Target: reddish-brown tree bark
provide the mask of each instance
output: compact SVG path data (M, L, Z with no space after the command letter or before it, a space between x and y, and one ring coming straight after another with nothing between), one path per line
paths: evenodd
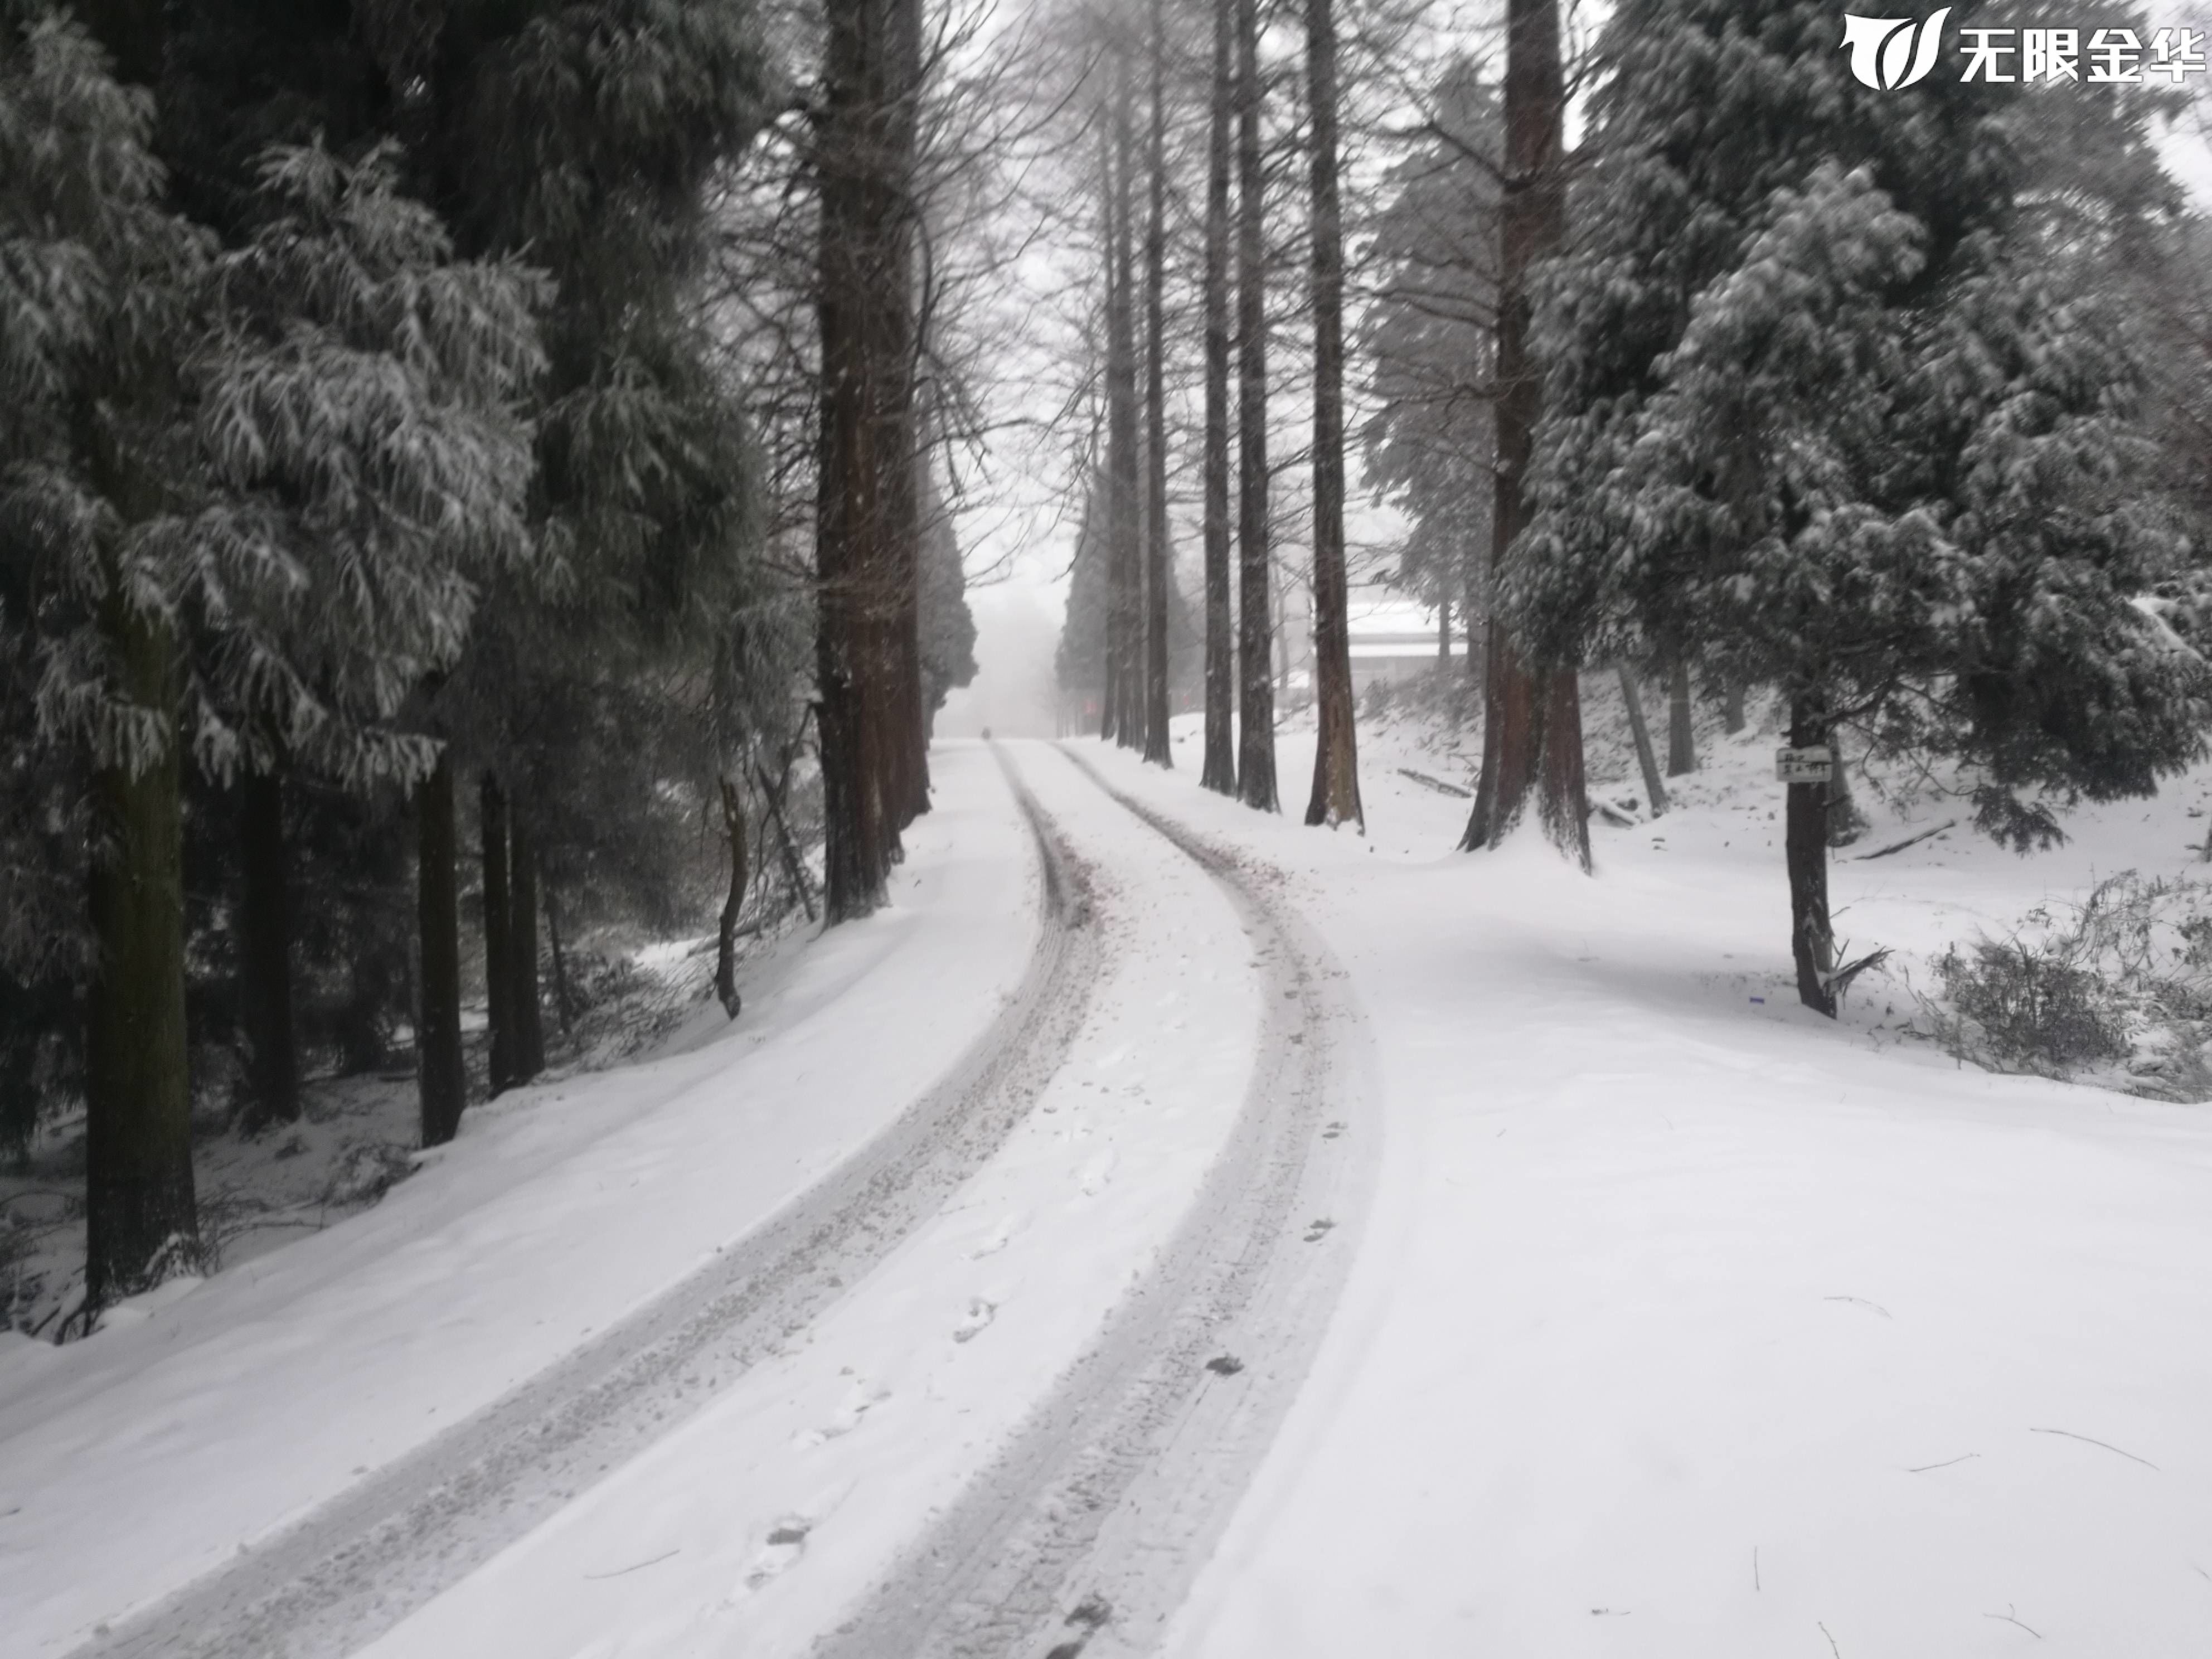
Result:
M1505 147L1498 333L1497 477L1492 568L1499 568L1525 520L1523 491L1540 404L1540 368L1528 351L1531 266L1561 240L1565 216L1562 145L1563 84L1558 0L1509 0L1504 102ZM1468 849L1498 846L1521 821L1533 796L1545 836L1586 870L1590 864L1578 684L1572 667L1530 663L1494 620L1486 630L1485 753L1474 808L1462 846Z

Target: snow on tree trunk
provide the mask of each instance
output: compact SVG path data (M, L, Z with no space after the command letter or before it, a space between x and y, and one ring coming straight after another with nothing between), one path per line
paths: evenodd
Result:
M453 1139L466 1103L466 1080L460 1028L459 925L456 872L457 853L453 766L449 750L443 753L416 793L417 866L417 927L420 960L416 1032L422 1141L426 1148Z
M251 1051L249 1080L251 1100L245 1121L248 1127L298 1121L301 1109L292 992L290 915L283 774L274 770L249 772L240 784L239 848L242 880L238 946L240 1012Z
M91 1310L149 1288L179 1268L198 1266L199 1252L191 1149L185 993L181 749L172 635L161 621L128 610L112 592L102 607L102 631L114 659L123 696L159 718L163 740L157 752L99 768L94 781L98 839L89 878L90 918L99 957L87 1004L87 1307Z
M1338 174L1337 47L1330 0L1305 0L1311 152L1311 266L1315 337L1313 526L1314 684L1318 725L1315 773L1304 822L1310 825L1364 824L1358 779L1356 726L1349 646L1344 517L1344 448L1342 311L1343 256Z

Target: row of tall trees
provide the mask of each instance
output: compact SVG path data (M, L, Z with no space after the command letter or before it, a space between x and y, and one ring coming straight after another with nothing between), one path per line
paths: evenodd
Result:
M2126 88L2030 89L1936 76L1894 93L1860 86L1831 40L1831 16L1802 0L1719 9L1687 0L1646 0L1618 9L1602 37L1586 167L1572 193L1572 233L1537 282L1531 337L1543 380L1519 507L1529 519L1503 565L1498 610L1536 662L1696 655L1717 680L1777 687L1794 747L1827 747L1847 725L1881 745L1961 765L1985 830L2022 848L2057 836L2056 803L2142 793L2200 751L2206 667L2145 613L2142 601L2190 566L2187 507L2162 478L2160 417L2146 394L2148 337L2116 303L2115 264L2160 258L2181 206L2144 142L2154 101ZM1785 839L1800 1000L1827 1013L1856 964L1838 961L1826 891L1831 784L1788 785Z
M1480 688L1484 759L1463 847L1494 848L1528 822L1577 863L1590 861L1578 675L1593 665L1665 686L1668 773L1694 769L1693 708L1702 686L1740 730L1747 687L1775 691L1796 748L1908 752L1958 766L1985 829L2021 847L2054 837L2064 800L2142 793L2197 752L2205 711L2203 663L2151 611L2188 618L2203 528L2191 351L2192 216L2158 166L2148 133L2171 98L2138 87L1985 85L1944 73L1887 92L1856 82L1826 13L1807 1L1643 0L1615 9L1576 70L1589 114L1577 149L1565 146L1568 68L1558 0L1510 0L1493 36L1454 42L1429 84L1400 98L1399 159L1382 171L1354 314L1366 483L1396 500L1410 525L1395 579L1461 620ZM1274 805L1270 672L1269 190L1294 152L1306 173L1304 319L1312 325L1312 562L1320 742L1310 821L1358 817L1344 642L1343 304L1335 21L1322 0L1305 6L1304 103L1286 137L1262 121L1271 78L1256 0L1211 9L1211 76L1201 82L1208 115L1197 273L1204 411L1198 472L1207 637L1206 785ZM1132 420L1130 177L1174 170L1158 149L1132 169L1127 63L1170 52L1158 15L1109 33L1104 260L1107 552L1119 599L1108 672L1135 684L1150 546L1119 496L1148 488ZM1826 898L1826 848L1854 819L1838 762L1832 778L1788 789L1791 944L1803 1001L1826 1012L1857 964L1838 960ZM1151 737L1140 701L1109 697L1105 732L1133 744ZM1950 25L2039 21L2023 3L1956 8ZM2104 23L2140 26L2126 6L2103 7ZM1647 765L1655 805L1664 798L1657 750Z
M1078 538L1078 593L1091 586L1079 566L1094 550L1105 571L1099 732L1161 765L1173 764L1168 739L1170 635L1176 562L1170 545L1168 372L1168 198L1183 194L1166 138L1171 84L1206 112L1203 200L1195 266L1202 370L1199 489L1205 649L1203 784L1263 811L1279 807L1275 763L1275 559L1269 450L1270 220L1281 195L1269 185L1266 107L1273 64L1263 64L1257 0L1227 0L1207 9L1210 62L1178 51L1165 8L1155 1L1142 20L1112 15L1103 20L1105 89L1098 105L1104 443L1097 467L1106 519L1103 536ZM1307 131L1297 138L1307 161L1305 313L1312 319L1311 588L1315 599L1314 701L1322 732L1307 817L1310 823L1361 823L1351 680L1345 547L1344 242L1338 173L1336 24L1328 0L1310 0L1305 38ZM1139 166L1134 105L1139 61L1148 80L1148 141ZM1140 176L1146 206L1141 277L1136 228ZM1072 606L1071 637L1091 619ZM1088 656L1063 647L1063 665Z
M579 929L611 920L665 929L696 912L702 823L727 850L718 989L736 1014L732 939L763 864L811 910L807 830L794 810L818 740L833 918L878 902L900 828L926 805L929 710L975 670L958 549L924 448L921 350L933 306L914 204L925 43L918 4L830 4L784 52L820 55L820 76L786 74L760 15L714 0L321 9L89 3L76 14L9 0L0 15L0 667L9 684L0 799L0 1080L13 1139L82 1099L88 1125L88 1311L201 1259L191 1158L194 1107L219 1104L222 1054L243 1060L234 1103L245 1128L294 1120L314 1059L374 1066L411 1034L425 1145L452 1137L472 1091L461 1005L480 959L492 1091L532 1079L576 1006L568 962ZM749 331L791 310L731 252L762 246L799 201L812 258L787 295L812 327L780 361ZM811 514L791 514L786 458L801 424Z

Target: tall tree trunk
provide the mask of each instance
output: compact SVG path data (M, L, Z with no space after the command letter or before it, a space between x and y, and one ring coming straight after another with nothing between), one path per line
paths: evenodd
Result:
M1124 696L1120 670L1124 650L1123 635L1128 619L1124 607L1116 485L1118 453L1115 434L1118 365L1115 327L1117 301L1119 232L1112 120L1102 106L1099 157L1100 210L1107 353L1105 369L1107 443L1104 460L1105 510L1103 544L1105 565L1105 600L1102 647L1101 740L1121 738L1120 719Z
M1109 496L1115 609L1119 623L1115 632L1116 742L1123 747L1139 748L1145 742L1143 557L1139 446L1134 281L1133 95L1128 54L1125 49L1117 54L1115 94L1111 263L1109 308Z
M487 769L481 777L479 787L479 831L487 1006L489 1043L489 1092L495 1096L517 1081L515 1013L512 1006L514 972L511 960L513 933L508 860L507 804L495 775Z
M1831 848L1851 845L1865 833L1869 823L1857 807L1850 787L1838 732L1832 725L1826 740L1832 757L1832 779L1828 787L1826 839Z
M249 1127L299 1121L301 1106L291 981L289 905L282 775L272 771L248 773L240 781L239 830L242 880L239 947L240 1014L251 1050Z
M449 750L441 753L435 768L417 789L417 923L420 959L416 1039L422 1141L426 1148L453 1139L466 1103L466 1078L460 1027L460 975L454 770Z
M88 880L88 915L98 956L87 1006L87 1309L146 1290L178 1268L196 1267L200 1258L192 1162L185 997L181 748L173 641L164 623L129 611L112 592L102 606L101 626L118 673L120 696L158 719L163 746L135 770L127 765L100 766L94 774L95 836Z
M1232 796L1237 790L1232 726L1235 675L1231 592L1229 449L1229 206L1234 83L1231 70L1232 0L1213 0L1213 54L1204 241L1204 341L1203 529L1205 573L1205 752L1200 784L1209 790Z
M1698 767L1693 723L1691 681L1686 659L1678 657L1671 666L1669 682L1669 744L1668 775L1677 776L1695 771Z
M1168 584L1171 579L1168 543L1164 349L1164 276L1166 182L1164 84L1164 21L1161 0L1151 0L1151 101L1149 214L1146 241L1146 563L1145 760L1171 768L1169 697Z
M910 729L896 702L897 624L904 605L897 538L902 532L902 478L910 486L913 460L911 271L914 100L905 82L918 50L911 0L831 0L824 10L824 64L814 127L818 207L816 300L820 376L816 515L818 726L824 792L826 908L832 923L866 915L884 902L902 813L897 750Z
M1462 628L1465 635L1466 672L1468 684L1480 695L1486 686L1486 612L1485 585L1489 563L1472 538L1463 550L1461 562L1462 592L1460 607Z
M1318 725L1315 772L1305 820L1308 825L1364 824L1358 779L1355 714L1349 646L1344 515L1343 343L1342 336L1343 255L1338 173L1337 52L1331 0L1306 0L1307 52L1311 145L1311 271L1315 332L1312 599L1314 617L1313 679Z
M1440 599L1437 607L1437 656L1439 671L1448 668L1450 656L1452 604L1447 594Z
M542 895L542 906L546 923L549 950L554 976L555 1007L563 1038L572 1036L574 1006L572 986L567 968L556 890L549 883Z
M537 854L526 811L510 807L510 860L511 863L509 967L514 979L508 1003L514 1024L514 1083L526 1083L542 1073L545 1061L539 981L538 871Z
M1724 730L1731 736L1742 732L1747 723L1746 707L1746 687L1741 679L1731 678L1727 684L1723 703Z
M1638 759L1654 818L1662 815L1670 806L1633 673L1625 660L1615 666Z
M764 769L757 764L755 772L764 797L770 822L776 832L780 855L787 880L801 904L805 918L811 923L816 919L810 884L784 816L782 805L784 788L782 782L771 783ZM787 762L785 777L787 781L788 766Z
M1558 244L1564 228L1561 132L1563 99L1558 0L1508 0L1504 112L1505 149L1498 332L1497 480L1492 531L1492 580L1524 520L1523 489L1541 403L1540 368L1528 349L1530 267ZM1538 797L1540 822L1547 838L1587 870L1590 861L1577 678L1571 667L1530 662L1493 620L1487 629L1484 757L1474 808L1462 847L1469 849L1498 846L1523 817L1531 793Z
M1239 681L1239 796L1247 805L1267 811L1279 811L1274 750L1270 577L1269 479L1267 451L1265 184L1261 137L1263 85L1258 67L1258 0L1236 0L1238 204L1237 212Z
M920 581L925 495L921 472L926 462L917 403L924 319L913 269L912 246L919 212L915 179L923 72L921 0L890 0L893 83L890 112L893 153L890 163L898 196L890 258L901 289L896 299L886 294L882 313L888 386L885 401L885 495L890 506L889 574L892 584L891 726L886 745L894 757L895 829L902 831L928 810L928 713L922 680L920 634Z
M1835 967L1827 886L1827 784L1795 781L1786 786L1785 855L1790 891L1792 951L1801 1003L1832 1018L1837 1011L1827 978ZM1790 744L1794 749L1820 745L1827 742L1828 726L1816 700L1802 695L1792 701Z
M735 983L736 931L750 875L745 819L741 794L734 780L726 775L720 781L721 805L730 860L729 884L719 921L715 985L717 995L729 1018L737 1018L741 1008L741 1000Z

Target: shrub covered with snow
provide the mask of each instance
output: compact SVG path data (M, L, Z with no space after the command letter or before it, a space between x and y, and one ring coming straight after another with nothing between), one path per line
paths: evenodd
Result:
M1950 948L1934 963L1941 991L1926 1000L1926 1028L1959 1057L1990 1068L2100 1082L2134 1092L2191 1100L2212 1098L2212 1074L2201 1051L2212 1030L2212 888L2185 880L2147 879L2126 871L2100 883L2081 905L2039 905L2003 938L1982 937Z

